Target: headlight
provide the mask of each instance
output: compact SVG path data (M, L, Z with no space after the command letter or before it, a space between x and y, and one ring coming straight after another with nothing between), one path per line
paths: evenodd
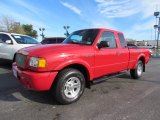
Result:
M41 68L45 68L46 66L46 60L43 58L31 57L29 62L29 66Z

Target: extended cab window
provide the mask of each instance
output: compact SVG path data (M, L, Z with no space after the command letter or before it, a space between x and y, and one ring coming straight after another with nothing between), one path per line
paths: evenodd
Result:
M113 32L103 32L98 43L100 43L102 41L108 41L109 43L109 47L107 48L117 48L115 37Z
M120 42L121 48L126 48L127 44L126 46L126 42L124 38L123 34L118 34L118 35Z

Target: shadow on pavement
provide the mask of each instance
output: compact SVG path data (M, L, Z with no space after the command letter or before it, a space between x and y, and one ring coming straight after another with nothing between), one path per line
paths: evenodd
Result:
M11 72L7 73L9 72L5 73L0 73L0 100L7 101L21 101L13 95L11 94L14 93L19 89L17 89L19 85L17 81L16 81L12 75L12 74Z
M24 90L24 88L23 88L18 92L20 92L22 96L32 101L40 103L54 105L58 105L58 104L54 98L51 94L50 91L45 91L41 92L33 91Z
M119 78L128 79L132 79L130 75L131 74L126 74L128 73L124 74L118 77Z
M24 97L25 98L31 101L33 101L46 104L51 104L53 105L58 104L53 98L50 92L40 92L25 90L21 84L20 86L20 84L12 74L12 72L8 73L0 74L0 100L7 101L21 101L25 100L22 98ZM23 97L18 96L20 95L15 93L19 93L23 96Z
M20 84L13 75L11 70L12 68L12 63L11 61L7 61L3 60L0 59L0 100L7 101L21 101L25 100L22 98L24 97L25 98L29 100L37 102L46 104L50 104L55 105L53 104L58 104L53 98L53 97L50 92L41 92L31 91L25 90L25 87L24 89L22 85L20 85ZM15 93L19 93L23 96L23 97L18 96L20 95ZM1 70L2 68L2 72Z
M12 68L12 61L1 59L0 60L0 68L7 69L7 70L11 70Z

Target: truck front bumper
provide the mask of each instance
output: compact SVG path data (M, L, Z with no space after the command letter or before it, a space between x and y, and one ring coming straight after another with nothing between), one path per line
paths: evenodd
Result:
M57 72L35 72L27 70L20 70L14 62L12 66L13 73L14 75L25 88L31 90L39 91L43 91L50 90L51 87L57 74L59 73Z

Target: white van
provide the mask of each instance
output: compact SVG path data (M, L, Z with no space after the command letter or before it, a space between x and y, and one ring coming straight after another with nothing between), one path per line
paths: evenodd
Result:
M15 55L18 50L22 48L32 46L40 43L38 42L37 41L37 40L29 36L25 35L12 33L0 32L0 59L14 60L13 61L15 60Z

